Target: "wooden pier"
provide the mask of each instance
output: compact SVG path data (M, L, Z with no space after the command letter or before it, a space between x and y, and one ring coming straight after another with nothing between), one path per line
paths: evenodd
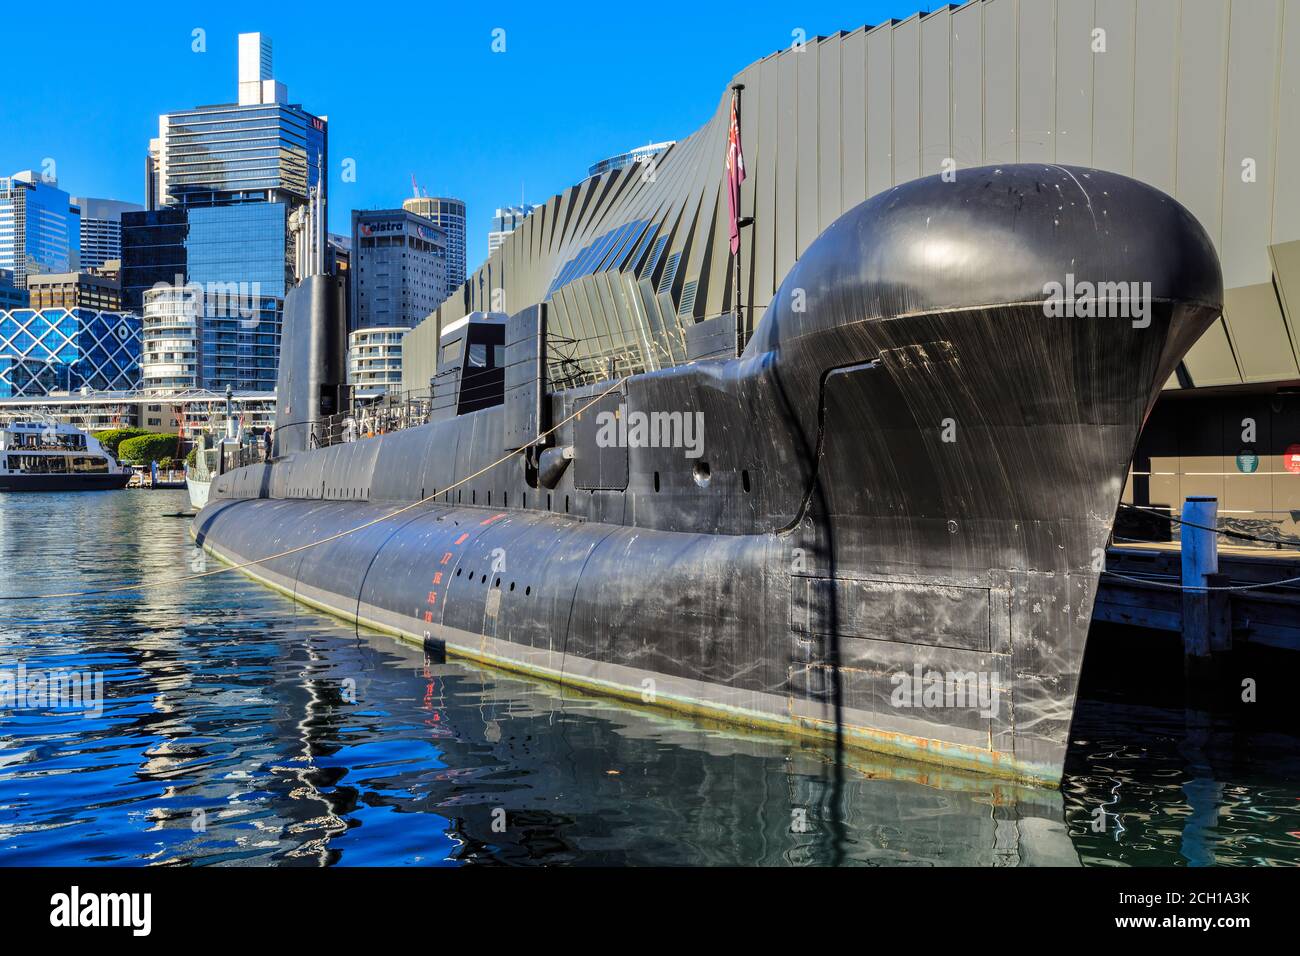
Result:
M1277 582L1300 577L1300 550L1271 549L1225 544L1222 535L1203 529L1216 527L1214 499L1189 499L1183 510L1182 541L1114 544L1108 549L1093 616L1094 620L1180 633L1190 669L1246 644L1300 652L1300 580L1273 586Z

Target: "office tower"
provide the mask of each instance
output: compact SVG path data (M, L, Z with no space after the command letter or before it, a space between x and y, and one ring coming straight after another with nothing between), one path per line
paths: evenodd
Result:
M446 250L442 234L430 220L403 209L364 210L352 212L352 312L350 328L411 327L424 319L443 300L446 284Z
M146 182L151 192L149 211L123 214L122 282L125 305L143 310L146 292L160 283L200 290L199 310L194 317L198 347L196 385L217 391L229 384L240 390L269 391L275 387L284 296L294 280L295 247L289 224L291 213L308 203L312 192L326 190L327 120L289 102L285 85L273 79L271 40L260 34L239 35L236 101L161 115L158 138L150 143Z
M591 165L588 170L588 178L602 174L611 170L624 168L637 163L645 163L672 147L676 141L666 141L640 147L606 158Z
M121 309L121 291L119 281L115 278L83 272L68 273L50 273L28 276L28 289L30 308L39 310L56 308L73 309L81 308L105 311L117 311Z
M80 269L87 270L101 267L105 261L121 258L121 216L124 212L141 210L140 205L115 200L84 197L72 197L72 203L80 208Z
M349 327L349 382L363 395L381 394L392 384L401 382L401 340L406 330L419 323L445 299L447 256L444 236L431 220L404 209L352 211L352 249L349 265L351 312Z
M498 249L505 240L523 221L537 207L529 202L497 209L488 236L488 253L489 257Z
M0 179L0 268L12 273L14 287L25 289L28 275L51 272L60 273L78 270L80 258L80 213L67 192L59 189L55 180L45 178L34 170L27 170Z
M150 211L158 209L162 204L161 166L162 140L158 138L151 138L145 160L145 209Z
M402 205L404 209L430 220L443 234L445 242L447 268L445 280L446 285L444 299L451 296L465 282L466 268L466 207L464 202L458 199L447 197L416 196L405 200Z
M0 310L8 310L22 308L26 308L29 302L29 295L26 290L17 288L14 284L13 271L6 269L0 269Z

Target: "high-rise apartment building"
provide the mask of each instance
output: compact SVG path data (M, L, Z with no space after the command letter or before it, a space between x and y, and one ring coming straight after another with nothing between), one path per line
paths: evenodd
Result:
M521 204L497 209L488 234L488 253L489 257L498 249L505 240L527 217L537 207L529 202Z
M158 137L150 143L146 166L147 211L123 214L122 282L125 305L143 310L146 292L161 284L197 290L195 384L218 391L230 384L241 391L269 391L275 387L284 295L294 280L295 240L289 226L291 214L319 191L324 206L327 162L327 120L289 102L285 85L272 78L272 42L262 34L241 34L238 41L237 101L161 115ZM146 378L157 379L148 372L151 351L146 347Z
M404 209L431 221L444 235L447 267L446 271L444 300L455 292L465 281L466 269L466 206L462 200L446 197L416 196L405 200L402 205Z
M85 197L72 197L72 203L80 208L80 268L84 270L100 268L107 261L121 258L121 216L123 212L138 211L142 208L137 204L108 199Z
M29 274L75 272L80 266L80 212L68 193L58 188L57 181L31 169L0 178L0 268L12 273L14 286L25 290Z

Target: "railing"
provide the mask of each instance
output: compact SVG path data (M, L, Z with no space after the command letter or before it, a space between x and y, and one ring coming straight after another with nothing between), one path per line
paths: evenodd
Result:
M311 447L326 447L426 424L430 419L433 407L433 399L430 388L386 393L367 403L354 405L349 411L324 417L313 424L310 440Z

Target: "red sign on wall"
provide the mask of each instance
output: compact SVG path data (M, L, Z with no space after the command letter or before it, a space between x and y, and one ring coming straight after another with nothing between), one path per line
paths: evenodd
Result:
M1285 450L1283 457L1283 464L1286 469L1293 473L1300 474L1300 444L1293 444Z

